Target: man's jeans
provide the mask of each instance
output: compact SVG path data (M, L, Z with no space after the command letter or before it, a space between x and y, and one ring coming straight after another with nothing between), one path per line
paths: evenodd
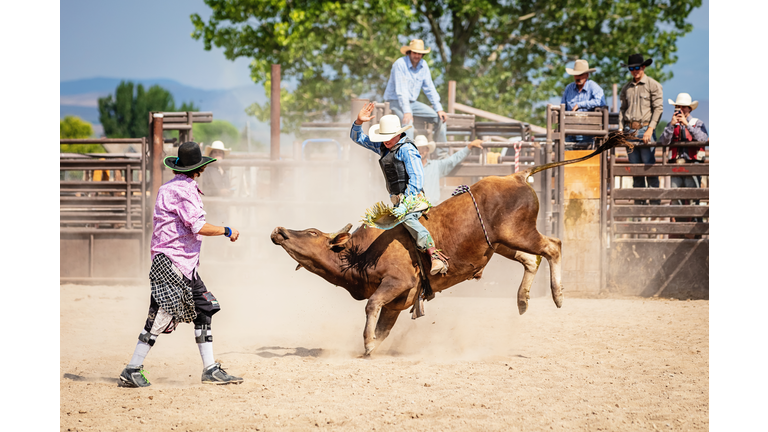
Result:
M410 103L412 112L412 116L421 118L435 125L433 138L435 142L446 142L446 125L439 118L436 111L431 107L415 100ZM402 122L404 113L400 107L399 102L395 100L389 101L391 111L398 116ZM411 128L406 131L406 136L412 140L414 140L414 128Z
M642 142L642 137L648 127L646 126L637 131L636 136L640 139L637 147L634 148L632 152L628 154L629 163L637 164L642 163L648 165L655 164L655 147L651 147L645 146ZM655 188L659 188L659 178L656 176L633 176L633 188L644 188L648 187ZM645 205L647 200L635 200L635 205ZM650 200L650 205L659 205L661 200ZM655 130L651 138L655 142L656 140Z
M435 246L433 239L429 232L419 221L422 212L415 212L407 215L404 218L403 224L411 235L416 240L416 245L419 250L424 251Z

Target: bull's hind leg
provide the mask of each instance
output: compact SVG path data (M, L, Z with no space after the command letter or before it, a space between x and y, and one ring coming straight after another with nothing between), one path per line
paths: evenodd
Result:
M497 245L495 252L507 258L521 263L524 267L524 275L518 290L517 297L517 303L520 316L527 310L530 295L530 290L541 260L539 256L511 249L503 245Z
M550 268L551 288L552 296L554 302L559 309L562 305L563 299L561 281L561 251L562 244L561 240L553 237L541 236L544 243L542 254L547 260Z
M542 256L547 259L550 269L550 278L552 297L557 307L560 308L563 302L561 282L561 247L562 243L559 239L542 235L535 230L535 234L531 236L511 236L510 240L501 240L500 243L511 249L520 250L532 254Z

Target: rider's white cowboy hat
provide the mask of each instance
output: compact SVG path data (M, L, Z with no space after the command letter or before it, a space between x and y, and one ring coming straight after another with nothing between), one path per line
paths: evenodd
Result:
M588 73L595 72L596 68L589 68L588 62L585 60L579 59L575 61L574 68L566 68L566 72L570 75L576 76L580 75L584 73Z
M423 40L418 39L414 39L406 46L401 46L400 51L404 56L408 51L412 51L418 53L425 54L430 52L432 50L429 48L425 48Z
M426 136L422 135L419 135L415 137L414 143L417 148L426 147L428 148L428 154L430 154L435 151L436 146L435 142L429 142Z
M677 100L675 101L668 99L669 103L676 106L687 106L691 108L691 110L695 110L698 105L698 101L692 101L691 96L687 93L679 93L677 96Z
M381 118L380 124L372 126L369 131L369 139L373 142L384 142L388 141L394 137L411 128L412 128L412 125L407 125L401 128L400 118L396 115L386 115Z
M211 145L211 146L206 147L204 153L205 156L210 156L211 151L214 150L220 150L224 152L225 156L230 154L231 149L229 148L225 148L223 142L221 141L214 141Z

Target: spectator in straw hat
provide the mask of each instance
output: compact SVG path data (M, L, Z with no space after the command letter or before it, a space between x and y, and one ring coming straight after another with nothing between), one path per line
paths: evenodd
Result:
M405 132L413 127L410 125L402 126L397 115L386 115L381 118L380 124L372 126L369 131L370 137L362 131L362 124L373 119L373 112L375 105L372 101L362 108L352 126L350 137L355 143L380 155L379 164L384 175L387 189L394 207L393 214L400 218L415 241L417 249L428 254L432 260L431 275L444 274L448 271L447 257L438 251L430 232L418 221L424 210L428 210L430 205L424 196L424 173L419 152L411 139L406 136ZM415 203L412 208L408 203Z
M591 111L598 107L607 106L604 97L604 91L598 84L589 79L591 73L595 71L595 68L590 68L586 60L579 59L575 61L574 68L566 68L566 73L573 76L574 81L566 86L561 101L567 111ZM586 148L595 141L593 136L587 136L578 135L574 136L567 136L566 141L570 143L573 142L578 144L566 144L566 150L571 150L581 148Z
M419 39L413 39L409 44L400 48L400 52L404 55L393 63L388 83L383 98L390 103L390 108L398 117L404 125L413 124L413 118L418 117L436 126L434 136L436 142L446 142L446 114L440 102L440 97L435 88L427 62L422 57L432 50L424 46L424 42ZM416 101L422 89L433 107L431 107ZM412 141L414 136L414 130L410 129L406 134Z
M178 148L178 156L167 156L163 163L174 172L175 176L159 188L154 209L151 248L152 263L149 275L151 290L150 305L145 325L139 336L132 358L119 377L118 384L124 387L146 387L150 385L143 367L144 360L160 334L173 332L179 323L194 323L195 339L204 365L201 380L204 384L218 384L241 383L244 379L227 374L214 359L211 330L212 316L220 310L219 302L208 290L197 272L203 236L227 236L232 243L240 237L237 229L221 226L216 226L206 222L200 190L195 180L205 171L207 165L217 159L201 155L199 143L185 142Z
M434 141L429 142L425 135L417 135L414 143L420 155L424 173L424 192L431 203L436 204L441 203L440 178L446 176L460 163L468 156L472 148L478 148L482 149L482 140L476 139L466 146L452 155L444 159L430 160L429 155L435 151L436 145Z
M220 164L216 164L202 180L201 188L207 196L217 196L226 197L232 195L232 190L230 184L230 174L228 169L224 169ZM230 148L225 148L222 141L214 141L210 146L206 146L204 152L204 156L220 160L229 155L231 150Z
M674 106L675 110L671 120L665 128L660 139L661 143L666 145L670 144L688 142L708 142L708 132L706 124L700 120L691 116L692 111L696 109L699 101L693 101L689 93L679 93L675 101L668 99L669 103ZM669 153L669 163L682 164L703 162L705 157L705 148L701 147L692 147L670 148ZM699 188L701 176L671 176L671 188ZM675 221L682 222L700 221L699 218L679 218ZM691 200L675 200L672 204L687 205L691 204ZM700 200L693 200L693 205L698 205Z
M644 59L643 54L631 54L626 64L621 67L627 67L633 78L622 87L619 96L621 103L619 117L619 130L632 133L645 144L656 141L655 130L663 111L663 88L658 82L645 74L646 67L652 64L653 59ZM635 164L642 163L648 165L655 164L655 147L637 146L628 154L629 162ZM633 176L633 187L638 188L650 187L659 188L659 180L657 176ZM635 200L636 205L646 204L645 200ZM651 200L652 205L660 205L660 200Z

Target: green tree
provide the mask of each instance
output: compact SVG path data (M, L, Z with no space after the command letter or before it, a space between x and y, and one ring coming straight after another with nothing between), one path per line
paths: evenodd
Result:
M218 140L222 141L227 148L237 148L240 140L239 136L240 134L237 128L229 122L224 120L214 120L210 123L194 123L192 131L195 141L199 143L201 142L208 146L214 141Z
M623 83L631 77L621 66L630 54L639 52L655 60L647 73L662 83L673 76L668 67L676 62L676 40L693 29L685 19L702 0L535 0L502 2L491 0L356 0L334 1L204 0L213 11L207 22L197 14L190 15L195 28L193 38L201 40L208 51L214 45L222 48L230 61L242 56L252 58L250 77L270 90L270 64L280 64L283 76L295 79L297 86L294 92L281 92L282 115L288 130L295 130L302 121L338 119L348 113L350 97L370 97L381 101L392 63L401 55L397 49L413 38L423 39L434 50L426 56L439 91L445 99L448 80L457 80L457 101L521 120L542 124L544 119L542 104L559 95L572 78L564 73L567 63L579 58L586 59L600 71L592 77L610 91L611 83ZM263 121L268 120L269 105L253 104L248 111Z
M176 111L174 99L170 92L158 85L153 85L146 92L142 83L134 87L134 83L130 81L123 81L117 86L114 96L110 95L98 99L99 117L106 136L110 138L136 138L148 136L148 112L159 111L171 112ZM190 111L199 111L192 102L182 104L179 110Z
M76 116L68 115L62 120L60 120L60 139L85 139L92 138L94 134L92 126L89 122L83 120ZM104 147L100 144L60 144L60 153L106 153Z

